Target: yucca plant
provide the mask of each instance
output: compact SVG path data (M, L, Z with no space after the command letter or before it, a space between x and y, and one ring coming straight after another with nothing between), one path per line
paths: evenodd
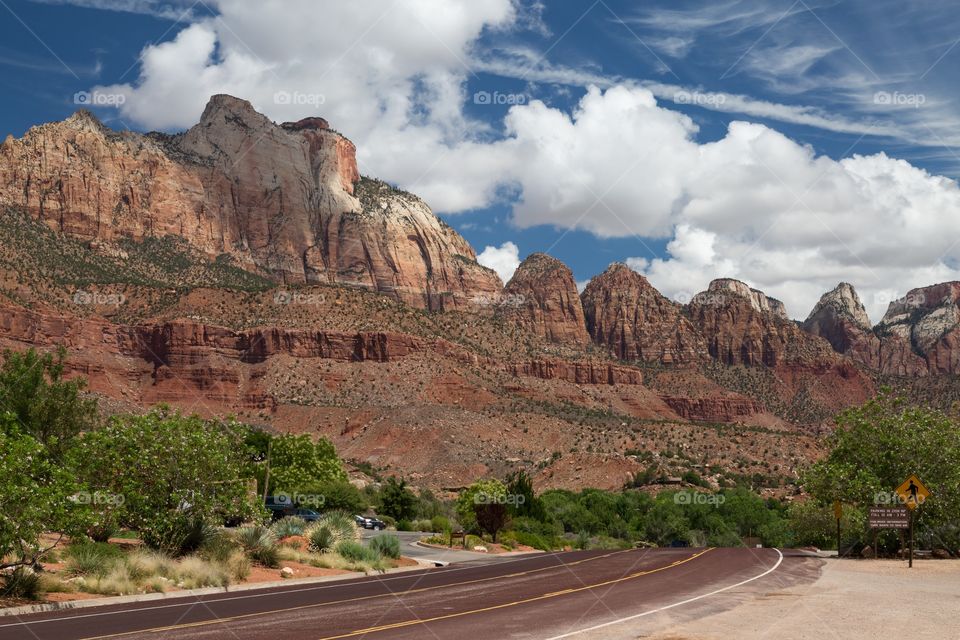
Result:
M277 539L280 539L292 536L299 536L304 535L306 524L304 520L298 517L292 516L287 516L277 521L270 527Z
M310 541L310 550L323 553L330 551L343 541L358 541L361 537L361 531L350 514L342 511L332 511L326 513L306 530L305 534Z
M235 535L237 543L241 546L251 559L269 567L277 566L278 560L276 538L270 528L262 526L251 526L238 529Z

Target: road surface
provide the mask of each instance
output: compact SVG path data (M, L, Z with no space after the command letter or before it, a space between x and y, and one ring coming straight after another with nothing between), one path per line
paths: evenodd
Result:
M421 539L435 534L419 532L376 531L363 529L363 536L364 542L368 542L372 538L379 535L391 535L400 538L402 555L412 558L437 563L441 566L452 563L465 562L473 562L477 563L502 561L513 557L512 555L492 554L444 549L426 546L422 546L415 544Z
M576 637L582 630L596 638L597 629L642 625L658 612L670 611L674 620L732 606L748 589L778 589L786 583L783 576L804 574L803 565L808 559L786 556L773 549L655 549L651 550L587 551L530 555L492 563L463 563L441 568L312 585L295 585L259 590L145 602L0 619L0 640L75 640L138 639L329 640L360 637L375 640L468 638L472 640Z

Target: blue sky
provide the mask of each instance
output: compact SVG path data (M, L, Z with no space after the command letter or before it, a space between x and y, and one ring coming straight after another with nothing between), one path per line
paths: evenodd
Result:
M32 124L64 118L76 109L75 93L91 92L105 103L94 111L113 128L180 130L196 120L209 93L225 92L244 97L277 121L319 113L358 144L362 171L400 184L421 195L471 242L489 263L508 276L517 259L544 250L568 263L580 282L625 259L667 295L682 302L716 277L735 276L784 300L792 316L803 318L820 294L844 279L858 287L874 322L908 288L959 278L960 200L954 179L960 172L960 129L957 114L960 22L949 2L688 1L575 1L401 2L336 3L319 1L0 0L0 134L19 136Z

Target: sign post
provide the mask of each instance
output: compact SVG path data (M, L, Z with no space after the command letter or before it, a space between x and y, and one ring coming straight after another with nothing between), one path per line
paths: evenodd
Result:
M843 512L842 505L839 500L835 500L833 504L833 509L836 521L837 541L837 545L838 557L840 557L841 551L841 520Z
M914 533L914 510L926 500L931 495L930 492L915 474L911 474L896 490L896 492L909 511L909 534L908 567L912 569L913 563Z

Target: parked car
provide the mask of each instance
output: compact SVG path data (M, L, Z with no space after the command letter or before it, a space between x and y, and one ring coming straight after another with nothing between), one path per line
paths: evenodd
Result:
M375 517L355 515L355 523L362 528L376 530L384 530L387 526L385 522Z
M321 514L311 509L299 508L294 511L293 515L302 519L308 522L314 522L318 520L321 516Z

